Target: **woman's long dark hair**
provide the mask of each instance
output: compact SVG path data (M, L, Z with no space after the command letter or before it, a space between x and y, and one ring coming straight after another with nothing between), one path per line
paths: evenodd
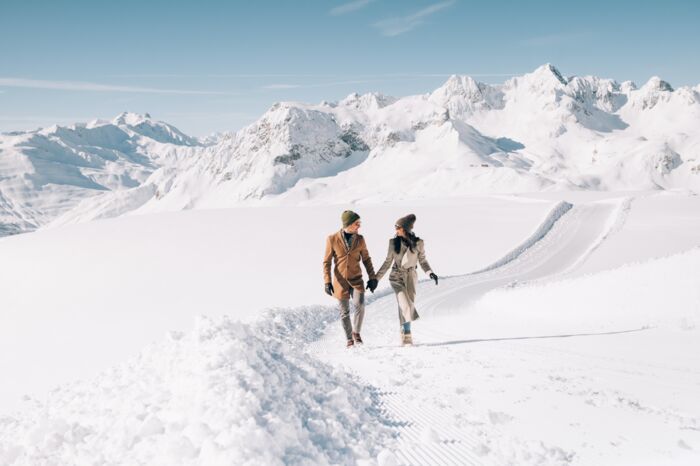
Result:
M402 242L407 245L410 251L413 252L416 245L420 238L416 236L413 232L406 233L407 237L402 237L397 235L394 239L394 248L396 253L400 252Z

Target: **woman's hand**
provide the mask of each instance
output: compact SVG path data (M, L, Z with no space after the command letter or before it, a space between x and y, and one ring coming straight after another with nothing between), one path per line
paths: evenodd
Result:
M436 285L438 285L438 277L435 273L431 272L429 276L432 280L434 280Z
M376 279L372 279L368 280L366 288L370 290L373 294L378 285L378 280Z

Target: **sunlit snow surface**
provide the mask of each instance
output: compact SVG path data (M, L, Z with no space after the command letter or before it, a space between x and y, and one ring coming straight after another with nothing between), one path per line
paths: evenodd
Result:
M416 232L425 239L429 262L442 278L438 286L428 279L419 283L417 307L422 316L413 326L415 347L399 347L396 302L386 281L368 302L363 347L346 350L332 300L322 294L321 257L324 236L336 230L341 206L264 207L143 215L68 226L0 239L2 331L3 415L0 419L0 462L19 464L56 463L193 464L696 464L700 447L700 338L700 215L699 197L667 192L587 193L575 192L516 197L478 197L357 207L375 264L382 260L395 218L410 211L417 213Z

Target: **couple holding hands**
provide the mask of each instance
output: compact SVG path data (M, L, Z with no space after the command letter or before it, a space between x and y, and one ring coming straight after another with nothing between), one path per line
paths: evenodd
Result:
M347 347L363 343L360 335L365 309L365 285L360 265L361 261L369 277L366 288L373 292L377 288L379 280L391 269L388 280L397 298L401 341L403 345L412 345L411 322L419 318L414 302L416 294L417 274L416 270L418 265L438 284L438 277L431 269L425 254L424 241L415 235L413 228L416 219L416 215L410 214L397 220L395 224L396 236L390 239L386 259L376 274L364 239L359 233L361 223L360 216L356 212L345 210L341 217L343 229L327 237L323 265L323 275L326 293L338 299L341 321L347 340ZM350 318L350 303L352 299L355 309L353 322ZM331 270L333 266L333 280L331 280Z

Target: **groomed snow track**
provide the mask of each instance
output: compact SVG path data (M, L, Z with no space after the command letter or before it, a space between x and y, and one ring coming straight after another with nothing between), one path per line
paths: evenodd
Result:
M454 414L437 399L421 392L414 378L433 377L437 380L448 379L465 370L477 370L484 362L468 360L465 352L454 351L454 345L472 342L462 339L455 320L463 323L472 303L492 289L570 273L583 263L590 253L622 223L629 207L629 199L575 205L563 202L556 205L532 235L494 264L478 272L443 279L437 288L430 279L419 283L417 305L422 318L414 325L417 344L412 348L398 347L398 322L395 299L390 290L383 289L368 305L363 333L366 345L351 351L345 350L339 324L330 321L322 337L309 345L309 352L331 365L343 367L363 381L376 387L376 397L385 414L394 421L398 436L398 447L394 456L400 465L461 465L506 464L514 460L516 464L567 464L572 457L566 451L541 445L529 445L524 449L530 451L528 458L520 457L516 448L509 456L494 457L488 455L495 437L503 437L499 431L499 413L488 412L486 421L469 418L469 409ZM445 365L439 369L430 366L436 357ZM425 238L428 250L432 239ZM463 387L466 394L470 387Z

